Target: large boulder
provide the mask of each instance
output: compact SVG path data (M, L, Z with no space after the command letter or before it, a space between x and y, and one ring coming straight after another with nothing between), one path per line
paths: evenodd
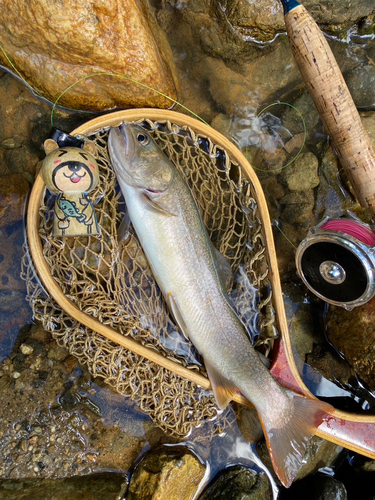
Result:
M103 110L118 107L171 107L171 101L145 87L150 87L175 99L178 97L178 87L170 48L161 30L157 28L150 5L133 0L4 0L0 4L0 26L3 49L21 76L42 96L53 102L69 87L73 85L59 100L60 105L77 109ZM0 50L0 63L11 68L9 61L4 53ZM99 73L113 73L121 76L96 76L86 77ZM135 80L143 85L133 83L124 77Z

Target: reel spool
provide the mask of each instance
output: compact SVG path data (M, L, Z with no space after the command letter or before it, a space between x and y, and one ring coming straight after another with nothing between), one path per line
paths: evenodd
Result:
M307 287L316 295L330 304L341 306L348 310L364 304L374 296L375 292L375 233L366 225L350 219L334 219L326 218L316 226L311 228L306 238L302 241L297 249L296 258L297 272Z

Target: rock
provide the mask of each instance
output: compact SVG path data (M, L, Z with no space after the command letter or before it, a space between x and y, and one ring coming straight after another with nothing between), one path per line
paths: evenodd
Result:
M189 500L193 498L204 475L205 468L195 456L183 447L172 448L172 447L158 449L145 456L136 469L131 478L128 491L128 500L159 500L170 499Z
M290 166L283 170L282 177L290 191L306 191L314 188L319 185L318 166L318 159L312 152L302 153Z
M327 343L322 344L315 344L311 354L307 353L306 356L306 362L312 367L320 373L327 379L336 383L338 382L344 386L349 383L350 379L355 380L355 373L351 366L335 353L334 353L328 348Z
M320 182L316 192L316 201L314 211L316 222L321 221L324 217L328 215L333 218L341 217L347 210L355 211L359 205L349 196L349 192L343 188L343 179L340 178L339 171L340 167L336 156L331 146L329 144L322 152L322 159L319 174Z
M347 500L348 498L347 492L344 484L330 476L322 473L318 473L301 481L294 483L288 491L283 491L280 496L280 500L296 499L302 498L305 500Z
M340 307L330 306L327 317L327 334L329 339L333 344L347 359L352 365L358 374L369 386L374 392L375 388L374 372L375 368L375 296L370 301L363 305L355 308L351 311L347 311Z
M285 26L282 6L280 0L266 0L259 2L240 0L225 0L219 3L210 0L178 1L170 0L167 5L175 7L178 12L178 17L182 17L183 21L190 26L195 37L206 53L224 59L233 60L252 51L252 45L253 39L264 42L273 40L278 33L285 32ZM371 33L371 24L373 9L373 0L360 1L340 0L323 0L319 2L315 0L306 0L303 4L317 22L323 25L325 31L345 36L348 29L360 21L363 26L365 19L369 18L369 26L362 31Z
M31 9L27 0L6 1L0 3L0 22L3 48L17 69L34 89L43 97L53 102L71 85L75 85L59 101L60 105L76 109L102 110L117 107L170 107L172 102L143 86L149 86L173 98L178 97L178 86L174 71L174 63L168 43L154 20L151 7L146 0L142 5L133 0L108 0L104 1L66 0L60 2L34 1ZM101 76L85 78L96 73L114 73L122 77ZM5 65L10 65L3 53L0 53L0 61ZM142 83L143 87L125 80L124 76ZM76 85L80 79L85 79Z
M360 108L375 109L375 66L372 64L362 65L359 72L357 68L353 69L350 73L345 75L345 79L357 107Z
M25 198L29 190L29 184L21 174L13 174L2 180L0 187L0 228L12 223L17 222L23 219L24 213Z
M314 316L317 317L317 311L312 309L310 304L306 303L306 294L304 289L292 284L285 284L283 290L285 297L285 304L290 331L293 339L293 346L299 356L300 360L305 361L305 354L312 353L314 344L324 341L324 336L314 323Z
M315 219L313 214L314 202L314 194L312 190L306 191L297 191L286 194L280 201L280 205L285 206L280 219L287 221L292 225L299 226L306 229L313 225L314 225Z
M25 239L23 223L21 221L7 225L0 230L0 235L2 240L2 244L0 250L0 290L4 291L13 292L17 290L25 292L26 288L25 282L21 278L21 259L24 254L23 246ZM14 206L10 212L5 211L5 217L10 216L19 219L23 218L24 205L17 211ZM12 310L16 312L20 312L18 308L20 304L9 300L9 311ZM22 176L16 176L24 180L21 181L27 183ZM1 305L5 307L5 303Z
M279 200L283 198L286 194L284 186L278 181L276 176L272 176L262 180L262 186L267 202L268 207L270 214L271 220L276 220L279 216L279 210L280 208L279 204Z
M9 480L0 480L0 495L3 500L27 500L33 498L60 500L76 500L78 497L81 500L91 500L94 498L104 498L107 500L115 500L122 497L126 491L127 479L124 474L116 473L98 473L89 475L60 479L31 479ZM37 464L33 467L36 469L41 466Z
M198 500L214 500L218 499L233 500L263 500L272 499L272 491L270 483L267 477L264 473L258 474L254 471L243 467L237 466L228 469L219 474L208 487Z

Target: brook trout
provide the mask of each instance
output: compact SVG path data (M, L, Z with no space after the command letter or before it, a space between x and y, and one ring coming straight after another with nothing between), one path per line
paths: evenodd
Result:
M110 157L127 206L128 214L170 311L183 332L192 342L203 358L218 406L223 410L230 401L234 393L239 390L255 407L259 415L275 471L283 484L289 487L298 471L309 439L323 419L325 413L334 409L328 404L300 396L280 386L272 376L249 341L243 325L230 304L221 270L225 267L225 258L215 250L210 240L196 203L185 181L176 168L144 129L134 124L124 124L110 130L108 144Z

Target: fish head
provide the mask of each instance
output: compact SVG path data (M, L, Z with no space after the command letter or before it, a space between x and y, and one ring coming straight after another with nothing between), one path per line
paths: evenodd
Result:
M173 179L175 170L170 161L149 134L142 128L136 124L128 123L123 124L110 130L108 141L109 152L115 172L119 180L130 186L153 193L164 193L170 185Z

